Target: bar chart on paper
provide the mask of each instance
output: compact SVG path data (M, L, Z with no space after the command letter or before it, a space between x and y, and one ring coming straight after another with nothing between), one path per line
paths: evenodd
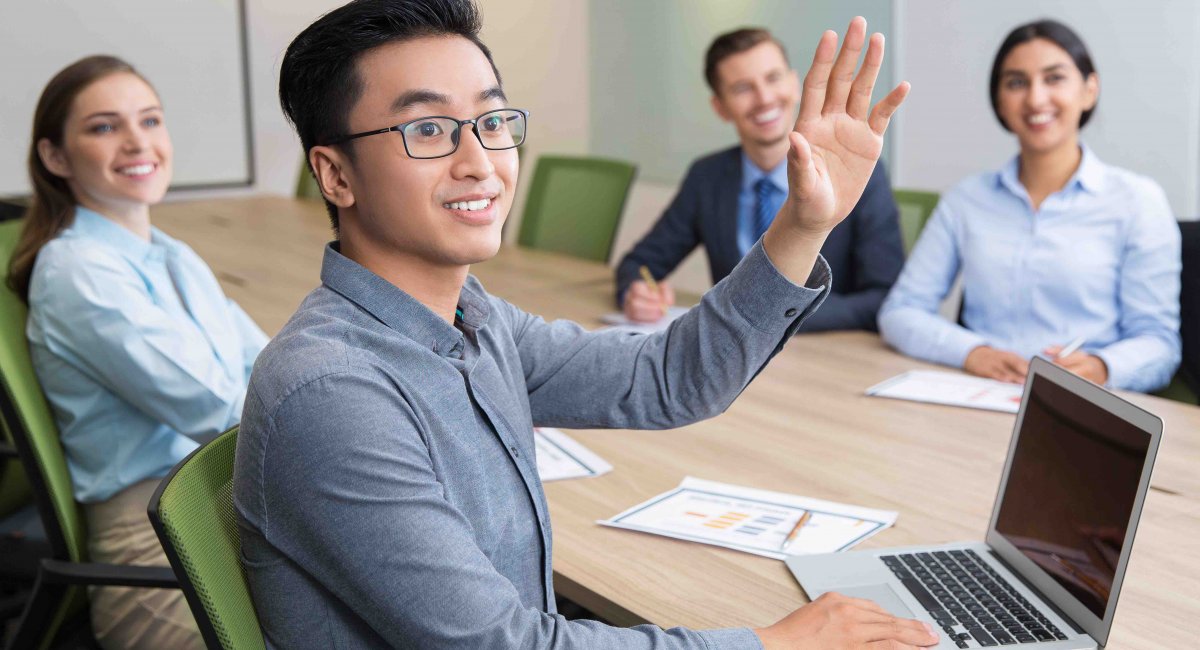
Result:
M678 488L625 511L602 524L706 543L780 559L790 554L835 552L848 548L892 524L895 518L895 512L880 511L796 496L710 482L688 477ZM785 541L794 530L798 533L785 546ZM796 526L807 515L800 529Z

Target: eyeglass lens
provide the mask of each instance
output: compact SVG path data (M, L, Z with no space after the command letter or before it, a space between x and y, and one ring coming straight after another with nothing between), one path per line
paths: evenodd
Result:
M402 133L408 154L415 158L433 158L448 155L456 150L461 136L461 125L455 120L438 116L413 122L405 126ZM502 109L484 114L475 121L474 130L484 148L494 150L509 149L520 145L525 138L526 122L524 114L519 111L508 109Z

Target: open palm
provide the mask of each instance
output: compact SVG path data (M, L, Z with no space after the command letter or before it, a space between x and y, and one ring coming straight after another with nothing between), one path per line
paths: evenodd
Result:
M835 60L837 33L828 30L822 36L804 83L799 116L793 132L789 134L791 145L788 157L789 197L780 216L803 230L815 233L828 232L851 211L861 196L882 150L883 137L891 117L903 101L910 86L902 82L871 110L870 99L883 59L884 41L882 34L871 35L861 70L855 75L856 64L865 44L866 20L857 16L850 24L842 47Z

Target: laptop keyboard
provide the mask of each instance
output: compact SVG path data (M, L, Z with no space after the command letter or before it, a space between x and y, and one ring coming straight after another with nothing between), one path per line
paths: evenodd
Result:
M882 560L920 602L944 631L961 648L972 647L969 642L974 641L980 646L987 647L1067 639L1065 635L972 550L953 550L947 551L879 556Z

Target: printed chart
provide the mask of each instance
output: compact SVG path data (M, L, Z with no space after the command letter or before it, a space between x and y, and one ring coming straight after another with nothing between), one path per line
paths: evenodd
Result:
M897 517L895 512L864 508L781 493L747 488L687 477L678 487L600 523L606 525L712 544L783 560L788 555L835 552L847 549L892 525Z
M1023 385L1007 383L958 373L935 371L909 371L867 389L866 394L872 396L1014 413L1019 410L1023 392Z
M599 476L612 470L612 466L593 452L559 430L552 428L535 427L534 432L537 470L542 482L557 480Z

